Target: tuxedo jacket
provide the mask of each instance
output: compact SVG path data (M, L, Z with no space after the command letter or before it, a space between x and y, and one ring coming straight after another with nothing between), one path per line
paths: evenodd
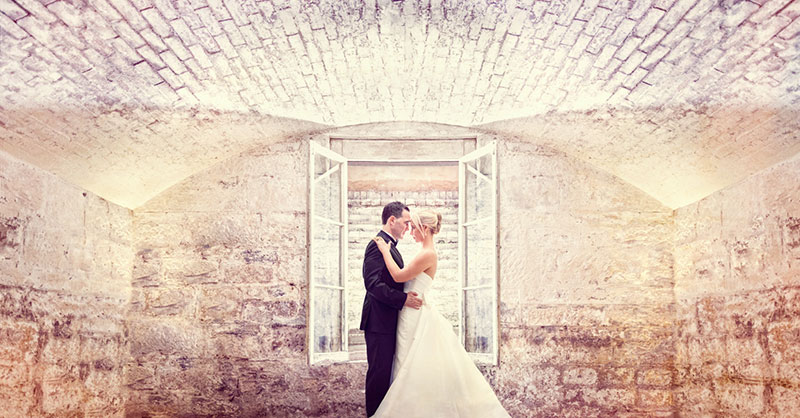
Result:
M396 334L397 322L399 310L404 306L407 297L404 291L404 284L395 282L391 276L385 263L382 254L374 241L370 240L366 247L362 271L366 292L363 305L360 329L369 332L385 334ZM404 263L393 239L385 231L380 231L378 235L391 245L391 255L400 268L404 268Z

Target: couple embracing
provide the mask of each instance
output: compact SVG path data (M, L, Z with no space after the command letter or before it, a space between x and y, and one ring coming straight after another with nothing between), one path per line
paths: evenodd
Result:
M441 215L432 211L411 212L402 202L391 202L384 207L382 215L383 226L377 237L367 244L362 271L366 290L360 327L365 332L368 366L365 391L367 416L386 417L509 417L492 389L464 349L449 323L434 307L426 296L436 274L438 259L433 236L440 231ZM409 229L415 241L422 244L422 250L406 265L395 245Z

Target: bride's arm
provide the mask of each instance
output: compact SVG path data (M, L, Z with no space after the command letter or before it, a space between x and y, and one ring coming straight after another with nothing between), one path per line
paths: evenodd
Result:
M423 250L401 270L391 255L390 251L387 246L378 245L382 254L388 270L394 281L400 283L409 281L434 264L435 259L435 255L433 251Z

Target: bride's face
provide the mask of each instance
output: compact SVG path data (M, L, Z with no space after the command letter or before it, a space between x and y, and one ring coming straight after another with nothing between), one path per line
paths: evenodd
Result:
M423 242L423 239L422 234L420 230L417 225L413 222L409 223L411 229L411 233L416 243L417 242Z

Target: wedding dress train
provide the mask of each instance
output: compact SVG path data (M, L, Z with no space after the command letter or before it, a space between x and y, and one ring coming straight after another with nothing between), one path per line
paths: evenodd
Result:
M405 292L415 291L426 301L420 309L402 308L398 319L396 352L392 372L393 382L374 416L379 417L427 418L432 417L473 417L477 418L498 417L509 417L490 386L461 344L451 325L433 306L426 294L434 279L423 272L405 285Z

